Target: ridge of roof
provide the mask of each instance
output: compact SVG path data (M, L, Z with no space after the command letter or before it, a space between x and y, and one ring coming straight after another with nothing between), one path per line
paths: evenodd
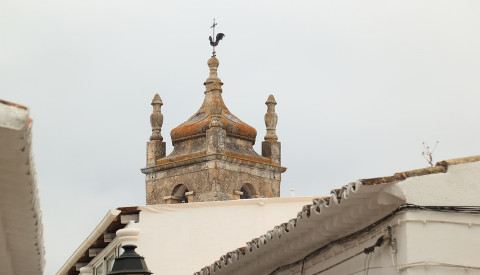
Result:
M0 104L2 104L15 107L21 109L28 110L28 107L25 106L20 104L15 103L0 99Z
M392 176L380 177L376 178L360 179L361 183L365 185L373 185L400 181L411 177L427 175L432 174L442 173L446 173L448 169L448 166L461 164L471 162L475 162L480 161L480 155L476 155L474 156L444 160L436 163L436 165L431 167L423 168L401 172L396 173Z

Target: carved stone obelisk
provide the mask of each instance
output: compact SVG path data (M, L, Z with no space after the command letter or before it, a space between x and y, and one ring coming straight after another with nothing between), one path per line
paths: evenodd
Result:
M226 130L223 128L224 126L221 121L222 115L222 103L223 101L221 97L222 89L221 87L223 84L219 78L218 79L217 71L219 64L218 58L213 57L208 60L208 65L210 72L209 76L204 84L206 88L205 95L209 97L209 101L211 113L211 121L206 132L206 140L207 146L206 148L207 154L222 153L225 151L226 134Z
M155 161L166 156L166 144L163 140L161 133L161 129L163 124L163 116L161 112L161 107L163 103L160 97L157 92L154 97L151 103L153 107L153 111L150 117L150 121L152 129L152 135L150 136L150 140L147 144L147 167L155 166Z
M277 103L273 95L270 95L265 103L267 106L267 112L264 117L267 132L264 138L266 140L262 142L262 156L271 159L273 163L277 164L281 164L281 143L277 141L278 139L276 132L276 128L278 117L275 111L275 106Z

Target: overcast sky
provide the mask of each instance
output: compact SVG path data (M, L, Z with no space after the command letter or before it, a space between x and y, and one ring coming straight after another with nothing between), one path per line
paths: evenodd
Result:
M423 140L430 145L440 141L434 156L435 161L480 154L480 50L480 1L387 1L383 0L347 1L205 1L45 0L0 0L0 98L30 107L33 124L33 144L40 191L47 259L46 274L54 274L101 220L110 208L145 204L144 176L139 169L145 166L145 150L150 131L151 99L158 92L163 100L164 132L168 153L172 149L169 131L196 112L203 100L204 81L208 76L207 61L211 53L208 38L213 17L217 19L219 31L226 34L216 52L220 61L219 76L224 83L223 96L230 111L258 130L256 152L266 132L263 119L266 109L264 103L271 92L275 95L279 119L277 133L282 144L282 162L288 169L282 178L282 196L288 196L291 187L300 196L328 194L330 190L361 178L387 176L400 171L425 167L429 164L421 156Z

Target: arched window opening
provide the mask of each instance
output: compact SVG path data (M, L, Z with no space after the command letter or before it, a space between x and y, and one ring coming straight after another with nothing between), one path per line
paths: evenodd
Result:
M187 192L189 191L185 185L181 184L175 187L172 192L172 202L177 203L188 203L188 199L186 195Z
M240 190L243 194L240 195L240 199L248 199L252 198L255 194L254 191L255 193L253 186L250 184L244 184L241 188Z

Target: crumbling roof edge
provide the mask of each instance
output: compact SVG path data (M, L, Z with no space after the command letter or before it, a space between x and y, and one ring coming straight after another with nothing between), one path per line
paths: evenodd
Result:
M476 162L480 161L480 155L474 155L476 156L472 156L460 158L451 159L438 162L436 165L448 166L461 164L465 163Z
M362 184L367 185L373 185L400 181L411 177L429 175L429 174L446 173L449 166L467 163L480 161L480 155L473 156L453 159L437 162L435 166L395 173L393 176L364 179L359 180Z
M28 107L25 106L20 104L15 103L0 99L0 104L8 105L11 106L22 109L27 110L28 110Z

